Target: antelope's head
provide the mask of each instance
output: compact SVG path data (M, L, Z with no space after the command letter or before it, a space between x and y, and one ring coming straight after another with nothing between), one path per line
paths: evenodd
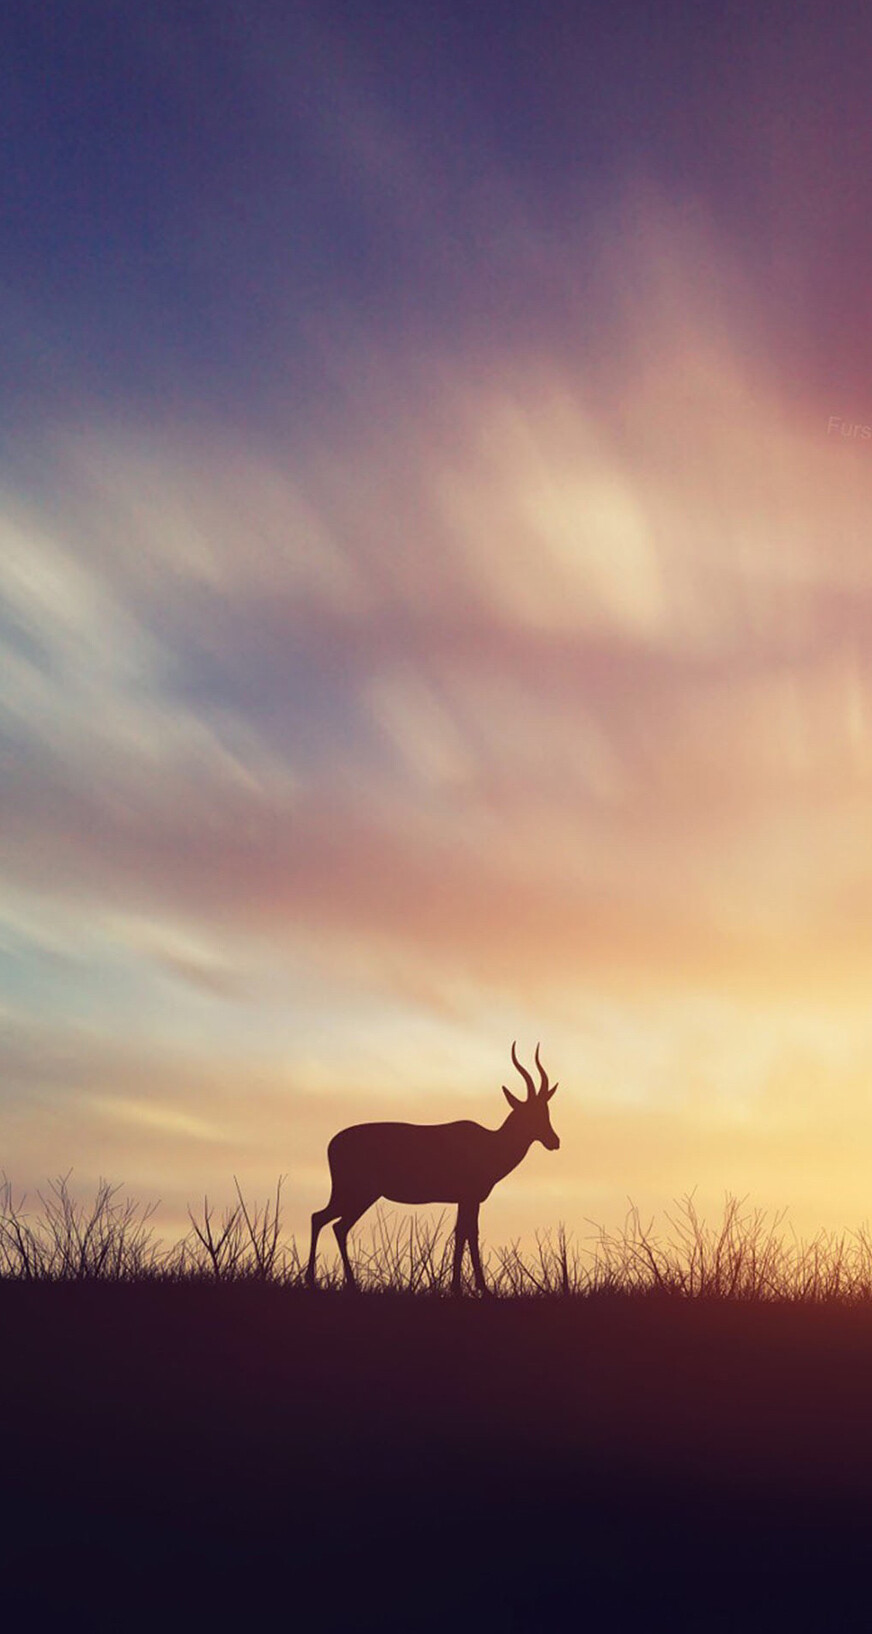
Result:
M525 1082L527 1090L526 1098L522 1100L517 1097L504 1085L503 1092L513 1112L529 1131L531 1141L539 1140L547 1150L558 1150L560 1142L551 1125L548 1103L558 1087L557 1083L549 1085L548 1076L539 1059L539 1045L536 1046L535 1060L540 1076L540 1085L537 1092L530 1074L519 1061L516 1054L516 1046L513 1042L511 1055L514 1065Z

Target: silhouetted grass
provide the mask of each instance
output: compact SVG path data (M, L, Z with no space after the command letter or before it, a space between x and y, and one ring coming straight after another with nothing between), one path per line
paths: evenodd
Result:
M668 1295L689 1299L857 1303L872 1301L872 1237L867 1227L803 1239L784 1224L784 1214L770 1214L728 1194L720 1220L712 1225L699 1215L692 1193L676 1202L659 1229L631 1203L619 1232L597 1227L581 1241L562 1225L537 1235L535 1249L524 1251L518 1241L485 1253L488 1286L499 1299L525 1299ZM237 1201L218 1215L205 1197L201 1207L189 1209L190 1228L182 1239L169 1244L156 1235L153 1223L156 1205L142 1206L102 1179L91 1203L74 1198L67 1175L56 1178L30 1205L26 1196L16 1200L10 1180L0 1181L0 1280L39 1282L104 1281L122 1282L163 1281L258 1282L303 1290L306 1251L282 1230L282 1178L265 1204L248 1204L236 1182ZM450 1292L453 1211L445 1210L436 1220L378 1208L355 1233L354 1254L361 1288L370 1293L447 1296ZM343 1283L338 1266L328 1261L320 1267L319 1288L337 1291Z
M282 1618L325 1634L442 1634L445 1629L541 1634L565 1628L713 1631L864 1628L868 1620L868 1515L872 1494L872 1243L866 1230L801 1240L783 1222L732 1197L710 1225L687 1196L655 1227L630 1206L621 1230L575 1237L563 1228L491 1251L486 1268L496 1299L450 1298L452 1218L374 1209L355 1234L354 1258L367 1298L344 1298L335 1262L323 1264L318 1294L304 1288L304 1253L282 1229L282 1184L265 1204L198 1205L181 1242L164 1243L155 1230L154 1214L103 1181L89 1202L78 1200L65 1176L29 1200L0 1185L0 1396L4 1402L3 1475L10 1513L0 1531L4 1611L41 1627L73 1605L105 1604L104 1627L242 1628Z

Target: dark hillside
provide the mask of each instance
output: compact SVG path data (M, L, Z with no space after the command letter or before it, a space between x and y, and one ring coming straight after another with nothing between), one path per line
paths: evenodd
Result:
M355 1298L249 1285L156 1284L1 1285L4 1483L9 1507L2 1548L6 1606L19 1617L88 1606L90 1626L233 1626L275 1610L285 1626L346 1629L683 1627L691 1630L845 1626L872 1597L868 1535L872 1476L872 1310L631 1297L477 1303L384 1295Z

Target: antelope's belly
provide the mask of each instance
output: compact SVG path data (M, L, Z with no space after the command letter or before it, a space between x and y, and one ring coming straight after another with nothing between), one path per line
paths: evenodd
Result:
M415 1189L407 1187L393 1187L389 1190L385 1190L382 1194L386 1201L409 1206L431 1204L458 1204L458 1195L446 1195L446 1190L436 1191L425 1188Z
M380 1194L386 1201L409 1206L436 1204L457 1206L462 1202L482 1202L489 1194L491 1188L480 1183L470 1184L462 1189L455 1183L433 1181L432 1185L422 1184L396 1183L384 1188Z

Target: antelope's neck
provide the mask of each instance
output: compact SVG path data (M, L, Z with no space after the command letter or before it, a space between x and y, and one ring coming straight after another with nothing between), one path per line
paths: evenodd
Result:
M511 1113L496 1132L498 1146L501 1176L508 1174L523 1160L532 1142L530 1135L517 1125Z

